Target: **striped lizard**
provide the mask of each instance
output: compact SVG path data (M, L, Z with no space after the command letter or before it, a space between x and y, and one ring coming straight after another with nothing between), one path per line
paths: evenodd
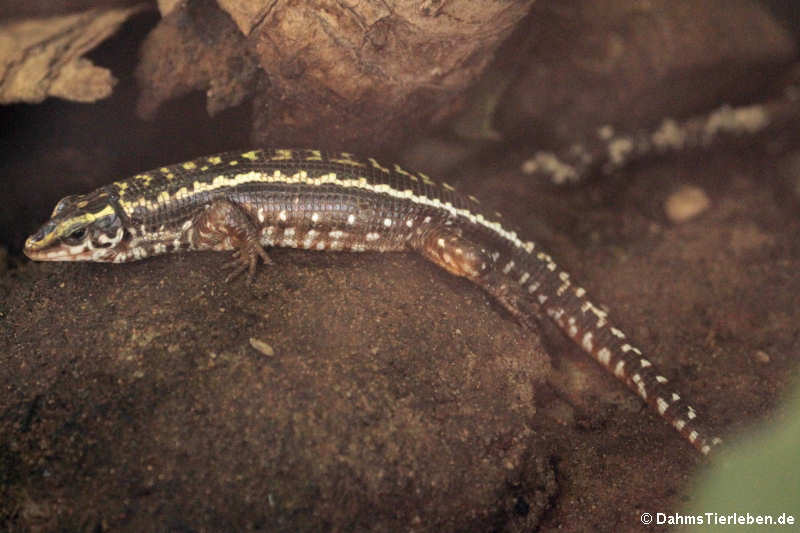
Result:
M668 381L589 296L545 251L499 221L498 215L484 210L476 198L459 194L446 182L435 182L424 173L408 171L397 165L384 165L373 158L359 159L348 153L327 154L313 149L266 149L215 155L156 169L107 185L87 194L68 196L57 203L50 219L26 241L24 253L33 260L124 262L181 250L234 251L227 280L245 272L252 281L258 261L272 263L264 248L273 246L332 251L415 251L453 275L465 277L485 290L522 324L533 329L536 316L547 315L574 342L645 401L705 456L721 441L702 428L694 408L668 385Z

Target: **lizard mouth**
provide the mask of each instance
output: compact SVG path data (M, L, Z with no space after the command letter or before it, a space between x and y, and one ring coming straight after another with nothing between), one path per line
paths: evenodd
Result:
M44 248L38 248L33 244L26 243L23 252L28 258L38 261L96 261L111 260L101 258L111 255L107 249L90 249L84 245L70 246L61 244Z

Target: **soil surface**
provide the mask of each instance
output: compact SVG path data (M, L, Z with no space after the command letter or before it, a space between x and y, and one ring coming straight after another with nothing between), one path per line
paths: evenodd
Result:
M274 266L260 269L253 284L221 281L225 254L199 253L166 256L129 264L31 264L18 255L23 238L45 219L57 199L148 168L247 144L235 133L242 111L194 123L203 103L194 97L173 105L152 125L134 121L124 83L114 101L89 108L56 103L4 112L6 123L16 125L14 137L4 139L2 239L11 257L0 278L0 527L13 531L413 530L418 531L636 531L643 511L674 513L691 501L693 478L707 464L675 431L543 320L539 331L524 330L478 289L409 254L338 254L273 249ZM518 170L525 154L486 153L445 179L500 210L543 246L594 295L728 443L752 423L768 418L797 375L800 358L800 251L797 180L800 169L797 136L763 141L736 151L694 152L650 162L573 190L532 183ZM698 187L709 199L706 211L678 225L664 214L667 201L684 186Z

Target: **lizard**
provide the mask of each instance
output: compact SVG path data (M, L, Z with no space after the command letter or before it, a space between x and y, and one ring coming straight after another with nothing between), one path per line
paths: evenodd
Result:
M396 164L387 166L373 158L360 159L349 153L327 153L313 149L261 149L213 155L144 172L80 195L67 196L57 203L49 220L25 241L24 254L36 261L66 261L127 262L165 253L193 250L233 251L233 259L224 266L230 270L226 282L245 272L251 282L259 262L272 263L265 249L274 246L324 251L416 252L453 275L464 277L483 289L524 326L535 329L538 317L547 316L584 351L641 398L705 456L722 441L704 428L690 403L670 387L668 380L577 282L534 242L524 239L473 196L460 194L448 183L434 181L424 173L409 171Z

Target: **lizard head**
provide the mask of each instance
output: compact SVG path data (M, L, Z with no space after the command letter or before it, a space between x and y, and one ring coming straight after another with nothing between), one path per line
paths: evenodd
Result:
M65 197L57 203L49 220L25 241L24 252L31 259L42 261L113 261L119 252L125 233L122 222L107 192L101 190L85 195L77 195Z

